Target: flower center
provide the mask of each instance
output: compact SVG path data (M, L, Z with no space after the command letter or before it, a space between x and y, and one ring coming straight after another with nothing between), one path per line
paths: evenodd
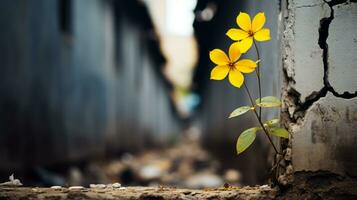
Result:
M254 32L251 30L248 31L249 36L254 36Z
M234 64L233 62L229 62L228 65L230 69L230 70L234 70L235 69Z

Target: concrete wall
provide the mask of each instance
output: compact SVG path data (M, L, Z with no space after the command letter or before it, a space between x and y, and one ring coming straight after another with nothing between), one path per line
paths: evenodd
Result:
M0 169L10 170L14 167L30 167L38 165L80 160L90 156L101 155L106 151L134 151L145 148L145 144L165 142L167 138L174 137L179 130L179 126L170 102L170 88L162 75L160 70L165 61L160 51L149 16L143 5L137 1L127 1L81 0L69 0L70 6L66 13L60 10L61 0L36 0L32 1L8 0L0 2L0 56ZM68 30L62 30L60 22L64 14L69 16Z
M285 124L292 133L291 139L288 145L292 150L292 164L295 171L309 170L313 171L326 170L345 175L357 176L357 161L355 157L357 150L356 144L357 140L357 44L357 5L356 1L336 0L325 2L321 0L288 0L283 2L284 19L283 46L282 44L284 79L283 94L284 104L282 113Z

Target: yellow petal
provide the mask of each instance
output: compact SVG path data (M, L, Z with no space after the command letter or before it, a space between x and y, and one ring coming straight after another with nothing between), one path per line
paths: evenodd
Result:
M267 41L271 39L270 36L270 30L266 28L264 28L260 30L254 34L254 36L255 40L260 41Z
M242 12L239 12L241 13L237 16L236 21L239 27L245 31L247 32L251 30L251 20L250 16L246 13Z
M235 64L236 69L243 73L250 73L254 71L257 66L256 62L253 61L249 59L243 59L239 61Z
M252 30L254 33L258 31L263 28L264 24L265 24L266 18L264 12L261 12L257 14L254 18L252 24Z
M226 34L230 39L237 41L247 38L249 35L246 31L239 29L232 28L231 30L230 28Z
M221 66L216 66L211 72L211 76L210 78L214 80L223 80L227 75L229 71L229 67L227 65L223 65Z
M244 77L242 73L240 71L236 70L230 70L229 75L229 82L234 86L240 88L242 85L244 81Z
M253 39L252 37L248 37L248 38L241 40L243 41L237 42L241 53L246 53L251 47L253 43Z
M229 61L229 59L226 54L222 50L218 49L213 49L215 50L210 51L210 58L212 62L218 65L224 65L228 63Z
M232 44L229 49L229 57L231 61L232 62L236 62L240 57L241 56L239 44L236 42Z

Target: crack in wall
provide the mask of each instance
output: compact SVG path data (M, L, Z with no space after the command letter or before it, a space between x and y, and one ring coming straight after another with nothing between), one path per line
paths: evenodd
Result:
M325 88L335 96L341 98L350 99L356 97L357 97L357 91L354 93L350 93L346 91L341 94L338 93L331 85L328 78L329 72L329 68L328 55L329 57L327 40L329 35L329 28L331 23L334 18L334 11L333 6L340 4L346 3L348 1L346 0L335 0L328 2L324 1L330 8L330 17L321 19L320 23L319 34L319 39L318 43L320 47L323 51L324 76L324 80L323 78Z
M296 123L297 119L305 117L305 112L316 102L321 98L326 96L328 92L331 92L335 97L347 99L351 99L357 97L357 90L353 93L347 92L339 93L334 89L330 83L329 78L329 64L328 60L329 52L327 41L329 34L329 28L331 23L334 18L334 11L333 6L340 4L347 3L347 0L333 0L328 2L325 0L323 1L329 6L330 10L330 17L322 18L320 21L319 33L319 37L318 42L319 46L323 51L322 57L323 61L324 74L323 81L324 87L317 91L312 92L309 96L306 97L304 102L299 101L301 96L299 92L290 88L287 91L287 96L290 97L295 107L295 110L292 117L289 117L291 121ZM285 80L288 85L295 82L295 80L287 74L286 69L283 70Z
M289 5L294 4L294 0L281 0L286 5L282 10L284 13L282 48L283 56L283 78L284 88L282 94L282 98L284 102L281 114L281 118L285 127L290 129L290 131L300 124L304 118L307 110L316 102L327 95L329 91L336 97L345 99L349 99L357 97L357 91L354 93L344 92L341 94L336 91L329 82L329 64L328 59L329 51L327 41L329 34L330 25L334 18L334 11L333 6L340 4L347 3L349 0L332 0L328 2L323 0L330 8L330 16L321 19L320 23L318 39L318 44L322 51L323 68L324 72L323 77L323 86L319 91L315 91L306 97L304 102L301 102L301 94L293 87L296 83L294 76L294 59L291 54L293 53L290 40L294 40L294 34L293 30L295 18L293 9L317 6L319 5L311 5L295 7ZM292 181L290 169L292 169L291 157L278 164L279 168L277 173L279 174L278 182L284 185L288 184ZM284 153L292 149L292 139L280 140L280 146Z

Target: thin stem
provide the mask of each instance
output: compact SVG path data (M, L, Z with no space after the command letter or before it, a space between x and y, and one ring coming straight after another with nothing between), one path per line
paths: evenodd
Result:
M259 103L261 103L262 94L261 83L260 65L260 56L258 48L256 42L253 40L257 55L257 58L259 62L257 64L257 68L256 73L258 81L259 93ZM261 107L259 107L259 118L261 121L261 111L262 111Z
M276 153L279 154L280 154L273 142L269 134L261 120L255 108L255 105L251 95L248 88L244 82L244 87L248 95L250 101L253 107L254 107L253 112L254 112L256 117L257 117L257 119L265 134L268 138Z

